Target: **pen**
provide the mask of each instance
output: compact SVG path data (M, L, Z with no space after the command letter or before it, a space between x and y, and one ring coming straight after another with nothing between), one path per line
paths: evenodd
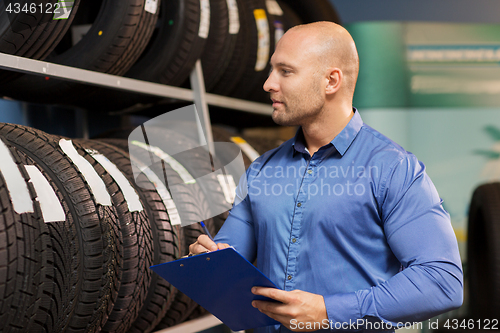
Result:
M200 222L200 223L204 231L208 236L211 240L215 242L214 239L205 225L203 221Z

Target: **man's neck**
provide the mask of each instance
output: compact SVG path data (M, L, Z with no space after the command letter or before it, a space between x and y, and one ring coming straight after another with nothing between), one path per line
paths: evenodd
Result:
M332 141L348 124L354 114L351 106L348 108L338 109L329 111L333 113L328 116L320 117L313 122L302 125L302 129L306 143L307 148L311 156L323 146Z

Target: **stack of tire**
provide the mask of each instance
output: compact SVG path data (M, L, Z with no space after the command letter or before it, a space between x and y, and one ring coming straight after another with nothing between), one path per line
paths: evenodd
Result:
M150 270L149 266L170 261L188 253L188 246L203 232L197 223L181 228L177 221L185 217L180 213L187 207L195 219L201 219L202 212L207 211L206 189L194 184L181 196L172 197L168 189L160 180L160 174L166 173L169 180L175 182L180 174L167 164L147 166L127 153L128 143L126 139L74 140L53 136L36 129L0 122L0 332L150 332L154 329L170 327L204 312L195 303ZM196 145L189 138L164 130L165 140L178 140L187 147ZM222 225L225 216L219 216L217 222L210 220L206 221L212 234ZM244 140L237 140L222 129L216 129L222 139L245 145ZM192 160L180 160L190 173L200 163ZM246 148L242 149L248 159L254 159L259 154ZM209 194L224 199L223 190L218 187ZM142 173L134 175L132 163L140 166Z
M78 7L72 9L73 21L69 30L68 21L65 27L68 31L60 39L59 43L54 45L52 53L45 54L43 58L49 62L100 72L118 75L124 75L137 60L145 49L153 33L158 18L159 6L157 1L149 1L155 6L146 6L144 0L95 0L81 2ZM2 95L33 102L45 102L57 104L64 104L71 100L78 100L91 94L96 89L88 86L41 77L26 75L1 86ZM25 12L21 10L13 20L12 26L19 21L25 20L31 16L31 12ZM20 0L21 8L26 4L30 4L34 0ZM46 5L40 7L36 7L36 11L47 11ZM18 33L14 31L6 31L7 36ZM36 29L45 28L38 23ZM46 1L38 0L37 2L43 3ZM51 24L58 21L52 19ZM43 39L40 43L47 43ZM6 52L2 47L1 52Z
M339 22L338 18L328 0L150 0L97 0L82 2L78 8L78 0L71 14L74 19L63 22L64 27L43 54L23 53L21 46L14 50L0 44L0 52L25 56L65 65L175 86L186 86L190 72L199 58L202 62L206 88L208 92L240 98L261 101L269 101L262 87L269 71L269 60L280 37L289 28L300 23L324 20ZM0 84L0 95L31 102L76 105L92 110L112 110L123 109L136 104L153 104L160 99L146 96L102 89L77 83L30 75L24 75L6 84ZM14 26L29 17L29 13L20 12L12 21L12 29L0 31L2 41L17 35ZM39 44L48 45L50 39L40 37ZM34 22L35 30L41 30L41 23ZM21 5L35 0L20 0ZM35 49L27 44L24 48Z

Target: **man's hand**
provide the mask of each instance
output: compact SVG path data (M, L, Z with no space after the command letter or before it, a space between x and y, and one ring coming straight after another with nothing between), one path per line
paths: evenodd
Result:
M207 235L200 235L195 243L191 244L189 247L189 253L192 254L197 254L204 253L208 251L213 251L230 247L228 244L222 243L215 244Z
M324 319L328 319L323 296L299 290L285 291L273 288L257 287L252 287L252 294L265 296L276 300L282 303L277 303L265 301L253 301L252 305L257 308L263 313L278 321L291 330L296 331L315 331L306 329L306 327L318 327ZM305 329L291 329L291 322L292 318L296 324L294 328L299 326ZM308 322L312 324L307 325Z

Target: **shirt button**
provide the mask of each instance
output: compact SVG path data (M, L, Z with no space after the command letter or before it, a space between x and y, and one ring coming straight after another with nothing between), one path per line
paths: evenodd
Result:
M299 202L297 205L297 207L301 207L301 203Z
M288 275L287 279L290 280L292 279L292 276L290 275Z
M292 241L292 243L296 243L297 239L296 241L296 238L293 238Z
M308 174L312 174L313 171L310 169L306 172L308 172Z

